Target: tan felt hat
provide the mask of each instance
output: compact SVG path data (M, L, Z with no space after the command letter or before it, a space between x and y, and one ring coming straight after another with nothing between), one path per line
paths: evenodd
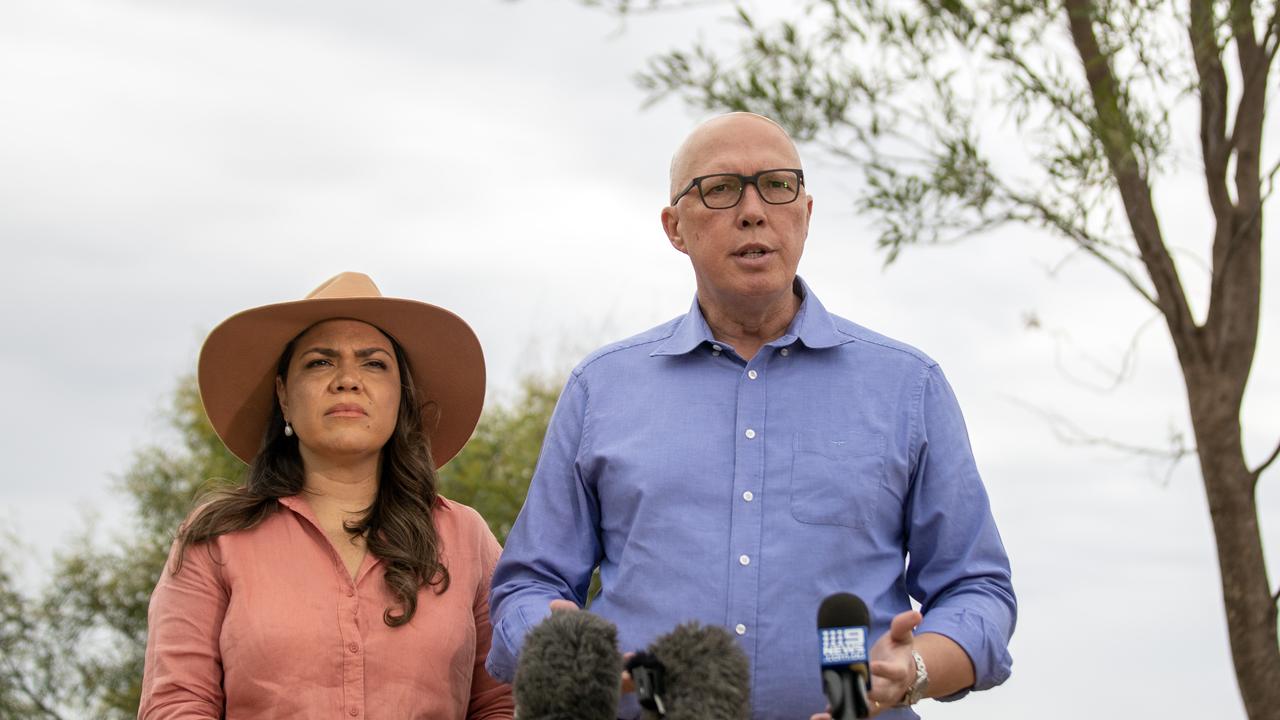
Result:
M203 344L198 363L198 381L201 399L215 431L230 451L248 464L256 456L276 403L275 382L278 360L288 342L316 323L332 319L354 319L373 325L396 340L402 349L413 378L436 465L441 467L457 454L471 436L481 412L485 391L485 364L479 341L467 323L448 310L424 302L383 296L368 275L346 271L330 279L301 300L262 306L234 314L214 329Z

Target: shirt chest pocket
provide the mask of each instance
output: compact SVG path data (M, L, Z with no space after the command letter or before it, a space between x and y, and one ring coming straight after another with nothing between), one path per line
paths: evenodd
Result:
M874 433L805 430L795 434L793 441L793 457L790 494L791 511L794 518L802 523L862 528L869 523L884 492L885 475L884 436Z

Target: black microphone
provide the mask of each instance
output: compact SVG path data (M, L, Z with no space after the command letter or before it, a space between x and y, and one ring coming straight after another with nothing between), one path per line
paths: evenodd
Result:
M871 687L871 675L869 667L867 642L868 638L869 612L865 603L855 595L847 593L836 593L825 598L819 608L817 620L820 642L823 688L830 704L832 720L848 720L869 717L869 706L867 694Z
M586 610L555 611L529 631L520 653L513 687L517 718L521 720L615 720L618 716L622 659L618 649L617 630L612 623Z
M628 664L645 720L748 720L750 715L749 661L735 639L724 628L691 622L680 625L631 658Z

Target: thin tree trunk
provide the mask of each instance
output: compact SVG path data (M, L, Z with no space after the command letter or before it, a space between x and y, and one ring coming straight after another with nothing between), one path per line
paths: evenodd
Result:
M1230 16L1245 87L1237 109L1235 128L1227 129L1227 76L1222 67L1213 2L1191 1L1188 29L1200 82L1202 148L1210 202L1216 220L1210 300L1206 323L1198 326L1190 314L1176 266L1168 252L1151 199L1150 183L1137 159L1134 129L1121 98L1121 87L1095 30L1101 8L1094 0L1064 0L1069 30L1080 57L1097 115L1095 137L1105 151L1143 261L1153 285L1183 372L1215 538L1234 669L1246 711L1250 720L1280 720L1280 647L1277 643L1277 607L1268 582L1256 507L1256 475L1246 465L1241 438L1240 411L1257 344L1260 299L1262 206L1260 152L1265 105L1265 83L1270 62L1266 44L1255 43L1249 0L1234 0ZM1233 204L1227 185L1227 171L1234 152L1236 199Z
M1200 463L1215 536L1229 638L1236 678L1248 717L1252 720L1280 720L1280 648L1277 644L1277 608L1268 585L1256 505L1254 476L1248 468L1243 457L1237 407L1231 408L1230 391L1223 392L1223 386L1232 384L1203 379L1203 375L1184 368L1191 400L1191 414L1199 451Z

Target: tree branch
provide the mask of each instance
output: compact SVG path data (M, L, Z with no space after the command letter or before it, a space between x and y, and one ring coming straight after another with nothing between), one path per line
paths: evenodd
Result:
M1274 191L1275 187L1275 178L1280 169L1280 160L1278 160L1267 173L1265 177L1265 188L1262 193L1260 206L1257 212L1261 213L1261 205L1269 199Z
M641 3L636 0L581 0L582 4L589 7L596 6L603 6L610 11L620 15L629 15L644 14L667 11L676 11L709 6L729 4L732 0L670 0L666 2L659 0L650 0L646 3Z
M1277 446L1263 463L1253 470L1251 472L1254 478L1255 485L1263 472L1280 457L1280 444L1277 444Z
M1129 270L1123 267L1113 258L1100 249L1107 244L1084 229L1063 218L1037 198L1019 195L1004 187L1007 196L1013 201L1035 211L1040 215L1041 220L1048 223L1074 241L1081 250L1091 255L1122 277L1136 292L1156 309L1164 315L1164 310L1157 298L1150 293Z
M1201 125L1200 138L1204 163L1204 172L1210 203L1216 219L1229 216L1231 203L1226 180L1231 143L1227 135L1227 79L1221 60L1221 48L1218 43L1213 1L1208 0L1194 0L1190 4L1188 33L1199 82L1199 94Z
M1135 131L1126 110L1122 106L1120 85L1110 66L1110 59L1101 49L1093 24L1093 8L1090 0L1066 0L1064 4L1073 42L1081 59L1096 111L1094 136L1103 147L1120 193L1141 257L1156 290L1154 302L1164 315L1178 353L1184 361L1202 362L1207 359L1176 268L1164 242L1152 200L1150 188L1134 148Z
M1141 324L1131 337L1129 345L1121 358L1119 370L1113 370L1100 359L1084 354L1083 358L1100 371L1112 376L1107 385L1098 384L1077 376L1071 371L1063 357L1063 346L1068 338L1064 335L1055 335L1055 340L1059 341L1055 346L1055 365L1066 378L1079 386L1098 393L1111 393L1121 386L1131 373L1141 337L1154 321L1161 318L1161 314L1157 312Z
M1051 430L1060 442L1071 445L1102 447L1134 456L1143 457L1157 461L1168 461L1170 465L1165 475L1166 484L1178 464L1185 457L1197 454L1198 448L1185 446L1181 433L1171 437L1171 447L1164 449L1126 443L1088 433L1063 415L1037 407L1020 398L1007 396L1009 401L1039 416L1049 423Z
M45 705L39 696L27 683L24 673L12 663L11 659L6 656L5 661L7 668L7 673L23 695L27 697L34 707L45 715L54 720L64 720L62 715Z
M1266 58L1267 65L1270 65L1276 55L1277 49L1280 45L1280 5L1277 5L1274 10L1266 25L1261 43L1261 46Z
M1157 298L1152 296L1138 281L1136 277L1109 256L1102 252L1098 247L1089 245L1081 245L1082 249L1092 255L1118 274L1141 296L1159 311L1163 311Z
M1231 0L1228 18L1236 48L1239 61L1242 69L1246 69L1254 60L1253 56L1260 48L1254 34L1253 0Z
M1232 367L1236 377L1242 378L1238 393L1243 393L1243 381L1252 362L1257 333L1260 254L1262 238L1262 141L1266 111L1267 53L1254 36L1253 0L1232 0L1228 20L1238 60L1240 86L1231 137L1234 166L1235 205L1228 214L1218 216L1212 251L1213 274L1203 336L1208 353L1219 367Z

